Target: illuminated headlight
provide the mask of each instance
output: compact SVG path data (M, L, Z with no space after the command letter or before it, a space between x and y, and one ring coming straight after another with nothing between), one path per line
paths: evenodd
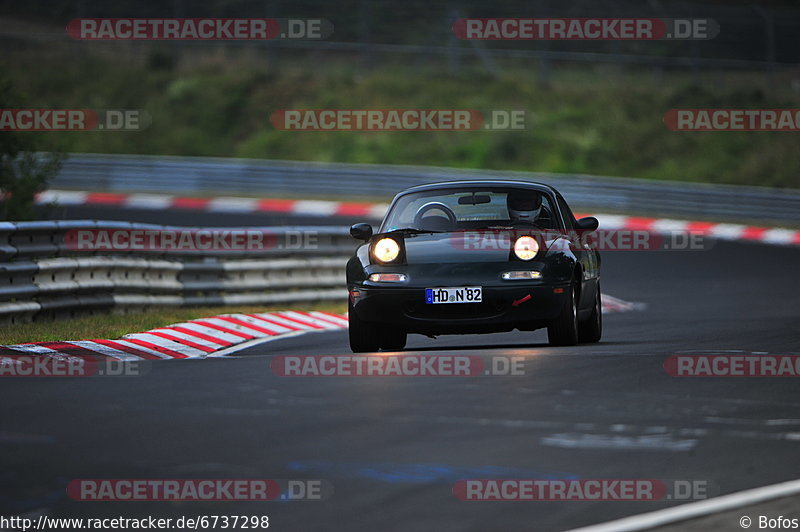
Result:
M389 282L394 283L405 282L409 279L405 274L395 273L373 273L368 277L369 281L374 282Z
M541 278L541 272L533 270L535 271L511 271L502 273L501 278L504 280L532 280Z
M539 244L537 240L530 236L521 236L516 241L514 245L514 253L519 259L527 261L533 259L537 254L539 250Z
M379 262L386 263L393 261L399 256L400 250L399 244L393 238L381 238L373 247L373 255Z

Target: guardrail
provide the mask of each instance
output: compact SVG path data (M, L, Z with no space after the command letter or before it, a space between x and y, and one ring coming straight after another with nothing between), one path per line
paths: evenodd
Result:
M281 228L263 227L246 229L271 237L262 249L225 249L209 250L187 249L131 249L123 251L79 250L74 239L75 231L229 231L233 228L191 228L117 222L80 221L0 223L0 323L13 324L26 321L51 319L122 309L172 306L286 303L321 300L342 300L346 298L344 268L347 258L357 245L345 228L325 227ZM287 241L296 242L297 235L313 236L312 244L286 246Z
M272 195L290 195L294 197L360 197L387 200L403 188L436 181L496 178L545 182L556 186L570 204L578 208L610 212L740 222L745 221L800 224L800 190L779 190L761 187L717 185L581 175L457 169L453 168L325 163L246 159L74 154L65 163L60 173L50 185L58 189L195 194L221 192L227 195L238 192L259 196Z

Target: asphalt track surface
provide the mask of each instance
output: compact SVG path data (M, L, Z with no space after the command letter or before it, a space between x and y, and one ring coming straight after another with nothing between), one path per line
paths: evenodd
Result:
M0 514L45 511L63 517L242 515L268 515L273 530L441 531L486 530L563 530L675 505L679 501L465 502L452 496L453 483L461 478L632 479L703 479L723 494L796 478L800 435L798 380L790 378L674 378L661 367L665 357L679 352L721 350L783 354L800 353L798 249L723 242L706 251L604 252L602 277L603 291L625 300L646 303L646 310L607 315L601 344L551 349L543 332L427 338L411 336L407 353L524 356L524 376L429 377L289 378L273 374L269 365L273 355L348 354L346 331L316 333L257 345L225 359L155 362L147 375L135 378L5 379L0 385L3 419L0 431ZM330 480L336 493L329 500L301 502L73 502L64 495L64 484L74 478L301 478ZM718 523L719 530L742 530L732 515L730 523Z

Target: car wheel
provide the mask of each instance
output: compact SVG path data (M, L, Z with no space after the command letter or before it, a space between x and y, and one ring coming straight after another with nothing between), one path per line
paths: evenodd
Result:
M548 338L550 345L557 346L570 346L577 345L578 341L577 299L577 292L573 284L567 290L567 299L559 315L548 327Z
M601 291L600 286L598 281L596 292L596 296L594 306L591 315L584 321L579 324L579 342L595 343L600 341L602 334L602 314Z
M381 338L376 327L361 320L350 307L348 317L349 324L348 329L350 348L354 353L373 352L379 350Z
M387 328L387 329L383 331L381 344L381 348L387 351L400 351L405 348L407 340L407 334L405 331L397 330L391 330Z

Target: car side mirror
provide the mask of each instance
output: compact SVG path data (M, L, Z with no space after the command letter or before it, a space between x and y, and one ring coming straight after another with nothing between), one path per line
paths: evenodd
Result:
M593 217L584 217L576 221L576 228L580 230L589 231L593 231L597 230L599 226L599 222L597 218Z
M366 223L358 223L351 226L350 231L350 235L354 238L360 240L366 241L370 239L373 234L373 229L371 225Z

